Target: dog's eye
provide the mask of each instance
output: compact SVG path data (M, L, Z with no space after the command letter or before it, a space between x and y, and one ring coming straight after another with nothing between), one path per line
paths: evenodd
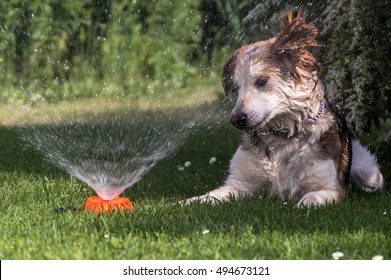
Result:
M269 78L266 76L260 76L256 78L254 83L255 87L260 88L264 86L267 82Z

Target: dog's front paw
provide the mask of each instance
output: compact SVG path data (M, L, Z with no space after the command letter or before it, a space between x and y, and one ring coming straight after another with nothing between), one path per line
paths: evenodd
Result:
M220 201L216 198L208 195L204 195L202 196L195 197L180 201L180 204L183 205L189 205L193 203L207 203L214 204Z
M304 195L300 201L298 202L296 206L299 207L322 206L329 204L339 202L342 197L342 195L340 192L336 191L320 190L321 191L316 191L310 192Z

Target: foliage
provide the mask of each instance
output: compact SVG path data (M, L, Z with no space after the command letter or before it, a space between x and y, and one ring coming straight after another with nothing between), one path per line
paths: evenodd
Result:
M207 55L207 60L210 66L214 53L215 49L219 49L223 46L230 46L231 49L239 47L243 37L243 30L241 27L241 20L254 5L255 5L256 1L246 0L238 1L240 0L216 0L212 1L208 0L202 0L199 8L202 15L202 20L200 26L203 31L201 43L203 50Z
M389 73L389 66L391 62L390 50L391 24L391 3L387 1L365 1L361 0L347 1L334 1L330 0L324 14L324 25L321 36L327 39L323 59L332 63L327 71L325 78L329 87L329 98L341 106L342 110L346 112L346 117L357 132L368 131L372 122L379 124L381 118L385 119L391 116L391 86L391 77Z
M13 86L27 96L15 96L34 102L38 97L46 100L61 99L81 95L85 96L98 94L106 88L114 94L135 94L140 91L151 93L155 89L169 86L181 87L187 84L189 77L195 74L195 68L188 67L196 45L200 37L198 26L200 19L198 11L198 0L174 1L120 1L98 0L66 1L56 0L48 1L34 0L30 1L12 0L1 2L0 23L0 58L2 74L0 78L3 85ZM7 92L5 87L1 96L3 100L11 98L16 92Z

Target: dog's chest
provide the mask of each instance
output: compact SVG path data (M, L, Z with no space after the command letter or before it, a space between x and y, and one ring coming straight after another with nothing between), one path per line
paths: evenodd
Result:
M294 181L300 179L308 164L311 164L312 154L312 145L308 144L309 143L303 144L298 142L293 142L288 145L284 144L275 145L269 144L259 145L257 152L253 152L251 158L253 168L249 171L249 175L256 180L262 182L260 183L280 184L287 181Z

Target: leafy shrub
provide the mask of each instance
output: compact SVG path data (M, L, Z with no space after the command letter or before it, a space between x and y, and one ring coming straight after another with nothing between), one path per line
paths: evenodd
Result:
M185 86L190 78L195 74L195 69L190 66L191 59L200 37L198 25L200 20L198 9L199 0L171 1L122 1L98 0L64 1L58 0L49 1L35 0L29 1L12 0L0 2L0 80L3 86L1 97L3 101L20 98L33 103L43 100L52 101L81 96L85 97L103 94L163 94L166 87L177 88Z

